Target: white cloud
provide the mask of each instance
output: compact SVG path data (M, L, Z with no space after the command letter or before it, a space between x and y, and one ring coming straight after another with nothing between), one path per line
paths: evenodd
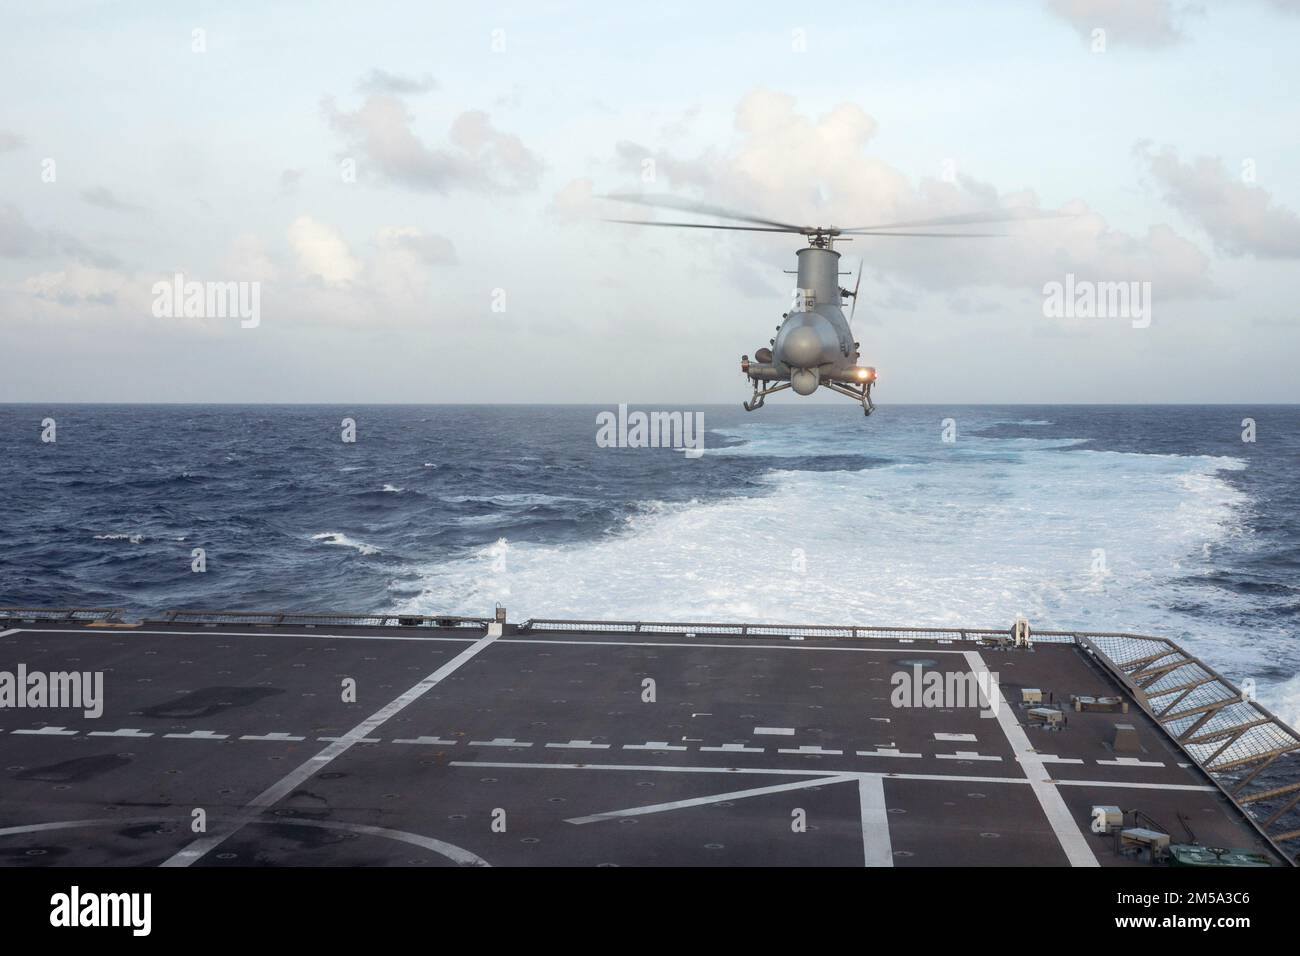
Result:
M74 264L58 270L40 273L27 278L20 283L20 289L34 298L64 306L83 306L88 305L109 306L126 305L129 298L143 299L142 284L132 282L122 273L112 270Z
M600 213L601 205L593 196L593 180L584 177L572 180L555 193L546 212L564 222L578 222L596 217Z
M117 264L116 258L91 248L74 237L59 230L42 230L31 225L19 209L11 204L0 204L0 257L13 258L39 258L68 257L85 264L106 268Z
M1186 5L1177 9L1167 0L1048 0L1047 7L1054 14L1070 23L1085 40L1092 40L1092 30L1104 29L1108 45L1112 41L1127 45L1155 48L1171 45L1182 41L1184 36L1175 21L1197 10L1192 5Z
M427 73L419 77L410 77L375 68L357 85L360 90L367 93L383 93L400 95L425 93L435 89L437 85L432 76Z
M879 124L856 105L844 104L817 118L800 113L793 97L761 89L747 95L736 110L734 144L682 162L696 163L696 194L704 201L777 220L812 225L851 227L978 213L1069 214L1065 217L937 232L996 232L996 238L945 239L860 236L839 247L847 263L864 256L874 267L920 289L940 291L983 286L1039 291L1043 284L1068 272L1097 281L1150 280L1162 298L1184 298L1212 292L1207 255L1167 225L1152 225L1143 235L1114 230L1100 213L1078 198L1055 208L1043 205L1031 191L1005 191L963 174L951 182L926 177L914 182L902 171L867 151ZM770 248L770 238L744 239L745 234L732 234L729 243L751 243L750 248ZM622 149L610 165L631 174L621 157ZM617 217L628 211L611 205L605 212Z
M1219 157L1201 156L1187 163L1181 162L1173 150L1146 155L1150 171L1162 188L1165 199L1204 228L1219 249L1231 256L1252 255L1265 258L1300 258L1300 217L1292 210L1274 203L1269 193L1260 187L1244 182L1240 174L1234 177Z
M235 239L226 255L222 259L219 270L220 274L227 277L227 281L274 281L280 277L280 271L263 240L254 234L242 234Z
M130 214L135 214L145 211L142 206L122 200L106 187L100 186L95 186L83 190L81 194L83 200L89 204L114 212Z
M300 216L291 223L287 231L288 241L296 256L298 264L304 274L318 277L329 283L347 283L353 281L360 272L360 263L352 255L340 231L335 227L321 223L307 216Z
M446 237L425 234L414 226L388 226L380 229L375 237L376 255L366 263L365 288L396 311L392 316L401 319L405 310L422 311L428 309L432 279L432 267L454 264L457 258L454 247Z
M359 161L363 175L371 165L383 180L423 191L445 192L459 188L488 192L514 192L536 188L544 163L518 136L498 130L484 111L464 111L450 124L448 145L427 145L413 130L414 117L403 101L391 93L370 93L359 108L352 111L339 109L330 98L322 104L329 123L342 137L350 154Z

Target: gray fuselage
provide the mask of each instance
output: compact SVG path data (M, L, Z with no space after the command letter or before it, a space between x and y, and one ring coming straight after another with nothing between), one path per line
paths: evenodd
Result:
M800 394L811 394L824 379L852 379L846 371L855 365L858 355L849 325L842 311L839 278L839 253L826 248L808 247L798 251L797 285L792 306L779 329L773 346L773 359L778 369L789 374L793 389Z

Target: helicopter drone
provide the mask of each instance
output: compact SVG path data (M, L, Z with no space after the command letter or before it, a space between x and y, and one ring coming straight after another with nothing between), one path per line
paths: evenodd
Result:
M743 354L739 366L755 389L751 400L742 403L747 412L762 407L767 396L788 388L806 397L822 386L860 402L866 416L875 409L870 395L878 377L875 367L860 365L860 343L853 340L851 324L856 310L862 271L861 261L852 291L839 285L839 253L833 249L836 241L852 241L842 236L879 236L945 238L983 238L1004 234L896 231L906 229L1054 218L1058 213L980 213L849 228L798 225L756 217L669 196L658 197L633 194L610 194L601 198L696 213L748 224L742 225L615 219L607 221L639 225L800 234L807 238L808 246L797 251L797 283L790 311L784 313L775 337L756 351L753 360ZM842 309L847 299L853 300L847 320Z

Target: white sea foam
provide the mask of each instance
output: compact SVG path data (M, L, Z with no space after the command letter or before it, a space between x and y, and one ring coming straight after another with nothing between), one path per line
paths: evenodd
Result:
M1229 623L1250 599L1188 580L1213 568L1214 553L1223 546L1249 546L1249 531L1240 519L1249 499L1223 476L1246 465L1236 458L1137 454L1079 449L1073 440L967 438L938 451L936 436L892 436L888 452L901 463L855 471L772 471L765 476L765 495L644 507L619 532L593 541L560 545L496 542L473 556L420 568L425 588L405 609L479 615L499 601L526 616L832 623L1007 625L1022 613L1038 626L1145 632L1173 638L1235 678L1260 674L1297 657L1292 635L1235 630ZM738 455L873 454L872 443L855 435L828 448L827 436L802 428L729 429L748 443L708 453ZM1258 679L1263 703L1300 712L1300 686ZM1195 616L1176 610L1186 603L1203 609Z
M395 486L389 483L385 483L382 488L382 492L393 493L400 493L404 491L404 489Z
M362 555L372 555L380 553L380 548L357 541L340 532L323 532L312 536L312 540L321 542L325 544L352 548Z
M145 540L143 534L133 533L110 533L106 534L93 535L95 540L114 541L127 541L132 544L140 544Z
M1264 702L1271 704L1276 714L1294 728L1300 727L1300 675L1298 675L1274 688L1265 688L1261 695L1267 698Z

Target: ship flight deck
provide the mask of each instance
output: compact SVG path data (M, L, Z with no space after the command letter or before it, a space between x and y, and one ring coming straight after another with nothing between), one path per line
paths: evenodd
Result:
M873 630L870 635L811 628L532 622L516 625L488 619L177 613L131 625L116 614L0 611L0 672L103 674L102 710L0 707L0 866L452 865L1151 866L1147 852L1121 850L1119 836L1093 832L1094 806L1119 807L1127 826L1166 833L1171 843L1245 851L1248 859L1286 867L1294 850L1295 734L1261 709L1294 743L1230 775L1216 773L1190 743L1215 749L1204 720L1181 740L1158 715L1170 696L1156 697L1138 662L1112 660L1094 640L1036 640L1024 647L992 631ZM993 682L993 700L897 703L900 682L927 672ZM1074 698L1116 702L1106 709L1075 709Z

